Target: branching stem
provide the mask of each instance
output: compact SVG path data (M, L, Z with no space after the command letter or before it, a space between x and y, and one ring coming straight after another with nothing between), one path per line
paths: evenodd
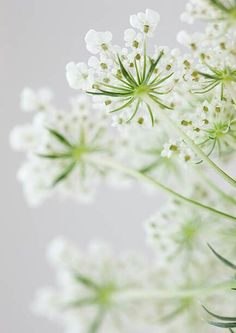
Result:
M162 190L176 199L191 205L199 208L207 212L213 213L213 214L222 218L225 218L230 220L236 222L236 217L226 213L218 210L214 208L203 204L190 198L184 196L162 184L156 180L151 177L146 175L139 171L125 166L115 161L110 159L94 160L94 159L90 161L96 165L99 165L116 170L122 173L130 176L135 178L136 179L150 184Z
M159 289L161 290L154 289L144 290L136 289L138 290L117 291L113 297L115 301L119 302L144 300L167 299L181 299L195 297L200 297L218 294L220 292L224 292L230 289L235 288L236 284L236 280L229 280L217 284L194 287L171 289Z

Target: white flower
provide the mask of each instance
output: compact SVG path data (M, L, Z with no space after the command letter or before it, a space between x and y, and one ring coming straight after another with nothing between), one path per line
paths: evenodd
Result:
M174 267L174 271L179 270L180 280L187 276L194 278L194 274L199 274L199 270L206 276L211 274L209 267L212 258L205 245L208 242L215 242L218 237L219 228L217 223L220 221L217 218L209 219L209 214L200 212L178 202L171 202L161 208L159 212L150 218L146 224L147 237L148 243L155 249L157 264L164 268L167 264ZM185 268L185 273L181 275L181 269ZM196 198L196 193L192 192L192 197ZM207 219L208 223L204 223Z
M130 318L134 318L133 322L137 320L137 328L142 323L146 325L146 315L154 314L153 308L146 304L145 308L142 303L136 304L128 299L124 298L120 303L116 298L120 293L135 290L143 287L147 284L150 288L153 282L157 284L152 277L152 270L149 266L147 261L145 261L138 255L125 255L115 256L109 246L102 244L96 244L92 243L86 254L81 252L74 244L63 239L59 238L54 240L50 246L49 251L49 259L56 263L57 283L57 287L53 289L46 288L41 290L37 293L33 308L35 313L57 321L64 325L67 332L74 331L87 332L93 328L93 332L101 331L104 332L112 332L122 328L129 327ZM76 259L71 266L72 258Z
M46 88L43 88L37 91L35 91L30 88L26 88L22 91L21 96L21 102L20 100L21 109L26 112L37 111L44 111L50 108L52 99L53 99L53 94L51 90Z
M60 111L55 108L49 113L36 114L33 119L32 124L20 126L16 127L12 132L10 138L11 143L14 149L26 151L27 157L26 161L22 166L18 174L18 178L22 184L25 195L30 204L35 205L40 204L43 200L56 193L64 197L70 196L83 202L87 202L91 200L97 187L101 180L106 178L109 171L107 168L97 165L97 161L102 158L110 157L115 154L115 142L113 138L113 134L108 125L108 119L104 114L96 113L91 110L91 104L87 96L78 96L72 103L72 110L68 111ZM116 140L117 145L120 140Z
M164 157L165 157L169 158L175 154L178 154L179 152L179 142L171 140L169 142L164 144L163 149L161 152L161 156Z
M70 86L74 89L76 89L87 90L90 85L93 81L93 70L87 67L84 63L80 63L76 64L72 62L71 62L66 65L66 74L67 80Z
M55 167L53 170L50 168L50 164L46 161L42 162L40 161L34 156L29 156L27 160L23 164L20 168L17 174L18 180L22 183L23 191L25 197L27 201L30 206L35 207L42 203L45 200L49 198L53 195L54 191L51 186L51 180L56 176L56 172Z
M189 0L187 4L184 12L181 16L181 19L186 22L192 24L196 20L203 20L209 23L208 24L206 31L208 35L212 37L212 35L216 37L220 36L227 31L231 32L231 31L235 30L235 16L236 6L235 1L228 0L226 1L220 0L214 1L216 0Z
M66 332L116 332L121 330L127 332L140 327L145 331L155 325L155 329L167 332L172 331L173 326L178 328L178 332L181 332L184 326L184 332L195 332L195 328L202 328L198 313L196 309L199 295L191 297L170 297L171 290L177 290L182 291L201 286L211 274L213 269L218 275L217 264L207 248L203 246L202 232L206 235L209 225L200 220L188 210L182 209L176 204L175 208L163 210L161 224L159 218L152 220L147 228L153 247L156 251L156 259L152 263L138 254L134 255L126 254L114 255L109 246L101 243L92 243L86 252L80 250L72 243L60 238L53 241L49 248L49 257L56 271L56 288L45 288L38 291L33 306L34 313L46 317L59 323L65 327ZM175 316L164 323L159 324L159 320L174 312ZM156 292L162 294L161 298L153 297ZM168 297L163 298L166 290ZM163 259L169 258L168 263Z
M61 305L59 299L58 301L58 296L56 292L53 288L49 288L45 288L38 290L36 296L37 302L33 303L32 310L35 314L45 316L45 315L49 318L53 320L57 319L58 313L57 307L59 309Z
M130 19L130 23L132 27L137 29L146 34L150 36L153 35L153 34L160 19L160 17L158 13L150 9L146 9L145 13L141 12L135 15L131 15Z
M88 110L92 107L91 102L87 95L79 95L75 97L70 99L70 103L72 108L72 112L76 112L83 113L84 110L85 115L87 114L87 110Z
M143 46L144 38L143 40L143 35L141 33L137 33L134 29L126 29L124 33L124 41L126 42L126 46L138 50L138 49L140 50Z
M35 147L38 139L39 134L35 127L30 124L25 124L27 125L19 125L13 128L10 134L10 143L12 148L18 151L25 151L36 148Z
M90 29L92 30L89 30L85 37L85 40L88 51L94 54L96 54L100 52L105 52L109 50L112 39L112 35L111 32L108 31L104 32L98 32L94 30Z
M205 38L204 34L198 33L190 34L183 30L177 34L177 41L181 44L189 48L194 52L198 51L202 52L203 50L203 48L206 43L204 40L205 40Z
M72 243L67 241L64 237L58 237L52 241L48 249L48 253L47 253L49 261L57 268L65 270L67 269L70 270L77 269L79 262L80 257L78 251L78 249Z
M86 90L89 94L93 95L96 105L100 104L100 108L114 114L119 111L124 113L125 123L138 120L149 118L149 125L154 126L155 116L155 112L147 101L150 97L157 104L157 108L171 108L168 104L173 88L177 85L179 81L174 72L176 62L176 55L166 48L155 47L155 51L148 55L147 41L142 33L138 32L133 29L127 29L124 34L125 44L125 49L118 46L109 46L109 34L96 33L93 29L86 35L87 47L92 48L93 53L98 53L99 57L90 57L88 61L88 68L94 72L92 80L84 76L85 89L78 85L78 89ZM148 36L153 33L157 24L159 17L157 13L147 9L145 13L140 13L135 16L131 17L132 26L143 29ZM70 85L76 88L76 85L69 80ZM87 83L91 87L87 90ZM88 69L84 63L84 68ZM105 51L109 48L109 52Z

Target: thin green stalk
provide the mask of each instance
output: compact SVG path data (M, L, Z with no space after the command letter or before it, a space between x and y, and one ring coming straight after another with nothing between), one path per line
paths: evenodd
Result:
M95 163L97 165L101 165L108 168L119 171L123 173L131 176L137 179L138 180L143 181L152 185L162 190L176 199L181 200L181 201L191 205L202 209L208 212L210 212L216 215L230 220L236 222L236 217L203 204L190 198L184 196L167 187L156 180L147 175L146 175L139 171L124 166L120 164L115 161L106 159L101 159L103 160L92 160L91 162Z
M133 301L144 300L167 299L181 299L193 297L201 297L205 296L214 295L218 293L223 291L227 291L233 288L235 288L236 284L236 280L230 280L212 285L205 285L203 286L172 289L168 288L169 289L149 289L145 290L138 289L136 290L118 291L113 295L113 299L118 302Z
M159 116L176 131L179 135L190 147L198 156L200 158L205 162L216 172L230 184L234 187L236 187L236 180L230 176L223 170L205 154L199 146L195 144L193 140L171 119L168 115L167 111L164 109L159 108ZM153 109L157 108L157 104L151 97L147 96L143 97L143 101L148 104Z

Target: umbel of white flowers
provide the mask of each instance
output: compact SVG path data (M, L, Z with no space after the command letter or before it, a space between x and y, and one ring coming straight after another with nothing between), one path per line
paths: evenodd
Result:
M34 117L32 122L22 126L17 126L12 130L10 138L11 144L13 148L19 151L23 151L27 153L27 160L20 169L18 175L19 180L23 183L24 191L28 200L31 204L36 205L55 193L65 196L69 196L84 201L89 200L93 194L96 187L100 180L105 177L107 173L105 169L97 165L92 161L91 157L101 158L113 156L114 152L114 142L109 129L107 117L103 114L97 112L95 116L91 117L91 104L89 100L86 96L79 96L71 100L71 106L70 111L63 111L59 109L52 104L52 94L50 90L42 89L36 92L28 88L22 92L21 104L23 111L35 111Z
M129 331L135 328L141 328L146 331L152 327L156 327L164 332L170 332L174 327L176 332L213 332L199 318L198 299L217 303L218 298L216 295L219 289L226 290L231 286L235 286L235 282L227 280L222 283L210 286L206 286L204 279L211 279L212 268L217 274L221 274L216 261L205 245L200 233L210 232L212 241L217 234L214 222L209 225L204 224L202 219L207 217L197 214L198 220L191 216L192 211L178 210L178 205L172 203L164 208L162 212L148 222L148 239L151 243L156 255L156 261L151 262L137 254L115 255L106 244L98 243L92 243L86 253L79 249L72 243L60 237L52 241L48 250L48 259L56 271L57 285L53 288L44 288L38 291L33 306L33 311L37 314L58 322L66 327L66 332L83 332L88 333ZM168 230L163 229L161 219L169 219ZM226 302L222 301L225 310L230 309L230 305ZM176 212L178 220L176 224Z
M130 17L130 23L132 28L127 29L124 34L125 48L120 47L112 44L112 34L109 32L97 32L91 29L87 34L85 38L88 51L94 54L89 60L87 65L83 63L76 64L72 62L66 66L67 78L69 83L72 88L84 90L93 95L95 103L100 103L102 108L106 108L111 113L115 113L119 111L123 111L122 115L119 117L118 122L129 122L135 118L139 124L147 121L148 117L154 126L155 117L149 103L146 102L144 97L148 96L162 108L166 109L171 109L167 96L172 91L174 84L177 80L176 73L172 70L176 60L176 52L170 52L165 48L156 47L152 55L148 55L148 38L153 36L159 20L159 14L147 8L146 13L139 13Z

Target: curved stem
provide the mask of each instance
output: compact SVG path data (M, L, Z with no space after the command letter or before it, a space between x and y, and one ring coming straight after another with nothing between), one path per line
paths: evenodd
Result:
M189 146L198 156L200 158L204 161L221 176L225 180L234 187L236 187L236 180L230 176L223 170L204 153L199 146L195 144L193 140L170 118L167 113L165 109L163 109L159 108L159 115L165 122L166 123L170 125ZM150 97L149 96L145 96L144 98L143 96L143 101L148 104L151 108L155 108L157 107L157 103Z
M167 187L151 177L144 174L139 171L126 167L120 164L115 161L106 159L107 160L103 159L104 160L93 160L91 161L97 165L102 165L105 167L111 168L111 169L119 171L123 173L131 176L139 180L144 181L162 190L176 199L181 200L181 201L191 205L202 209L208 212L210 212L216 215L230 220L236 222L236 217L233 216L226 213L213 208L209 206L203 204L190 198L184 196Z
M118 291L114 293L113 298L116 302L132 301L145 300L145 299L149 300L162 299L180 299L194 297L199 297L213 295L221 291L226 291L230 289L235 288L236 284L236 280L230 280L212 285L207 285L200 287L185 288L169 289L159 289L161 290L153 289L148 289L144 290L138 289L123 291Z

